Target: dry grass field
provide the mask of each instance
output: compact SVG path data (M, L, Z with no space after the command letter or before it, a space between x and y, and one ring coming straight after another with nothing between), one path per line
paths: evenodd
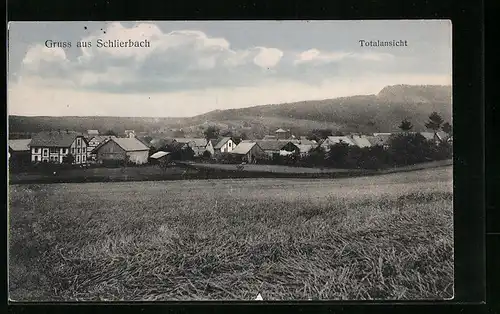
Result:
M453 252L452 167L367 177L340 179L251 179L16 185L10 186L9 215L9 283L10 299L19 301L66 300L253 300L259 291L265 300L301 300L440 299L453 297Z

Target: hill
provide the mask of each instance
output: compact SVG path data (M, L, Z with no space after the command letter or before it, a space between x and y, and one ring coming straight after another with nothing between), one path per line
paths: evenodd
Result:
M182 128L186 133L199 134L209 125L215 125L222 129L229 129L257 136L268 134L278 127L286 127L297 133L304 133L316 128L330 128L335 131L368 133L373 132L388 132L397 130L402 119L410 119L416 131L425 131L424 125L430 113L436 110L446 122L452 120L451 86L422 85L396 85L384 87L377 95L362 95L321 100L311 100L291 103L271 104L237 109L217 110L189 118L135 118L113 117L35 117L9 116L9 125L10 133L23 132L36 132L53 129L73 129L79 131L90 129L98 129L104 131L111 129L121 133L126 129L133 129L139 132L151 132L159 129Z

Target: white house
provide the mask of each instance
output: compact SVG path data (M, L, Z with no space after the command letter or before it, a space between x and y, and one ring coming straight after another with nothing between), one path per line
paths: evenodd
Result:
M73 132L66 131L66 132L53 131L49 132L41 132L34 136L30 144L31 156L31 162L42 162L63 163L64 157L70 154L74 157L73 164L87 164L87 153L88 143L86 139L83 135Z
M212 155L216 155L222 153L228 153L232 151L236 146L236 145L233 140L229 137L223 137L211 142L211 143L213 147L213 151Z

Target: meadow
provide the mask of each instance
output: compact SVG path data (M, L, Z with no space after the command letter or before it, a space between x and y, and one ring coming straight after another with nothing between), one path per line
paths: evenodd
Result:
M440 299L453 297L453 251L452 166L432 169L367 177L335 179L245 179L49 184L22 184L9 186L9 299L21 301L218 300L253 300L259 292L265 300L307 300Z

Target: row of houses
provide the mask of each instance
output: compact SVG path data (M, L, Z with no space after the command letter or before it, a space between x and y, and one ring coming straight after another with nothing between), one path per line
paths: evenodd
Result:
M139 140L134 137L119 138L115 136L86 136L77 132L67 131L38 132L32 139L9 140L9 146L8 150L9 158L14 158L17 162L22 163L33 162L31 163L46 162L62 164L66 162L70 155L72 156L71 164L86 164L94 162L101 162L107 160L129 160L138 164L147 163L149 155L149 147Z
M157 150L168 148L174 151L189 147L194 153L194 157L211 156L216 158L225 153L237 155L248 162L253 162L259 158L271 158L277 154L281 156L292 155L304 157L319 146L328 151L331 145L340 143L363 148L377 145L387 147L390 137L395 133L375 133L371 135L362 135L354 134L342 136L329 136L319 143L313 140L309 140L304 137L296 138L286 130L278 129L274 137L265 137L259 140L244 140L237 144L232 137L221 137L217 139L191 138L157 138L149 141L135 136L135 132L129 131L125 137L103 136L90 130L85 134L69 131L44 132L37 134L31 139L9 140L9 156L15 155L17 160L22 160L35 163L40 162L64 163L66 158L71 154L73 164L83 164L113 160L125 160L138 164L147 163L151 147ZM438 142L451 139L443 132L420 132L424 138Z

